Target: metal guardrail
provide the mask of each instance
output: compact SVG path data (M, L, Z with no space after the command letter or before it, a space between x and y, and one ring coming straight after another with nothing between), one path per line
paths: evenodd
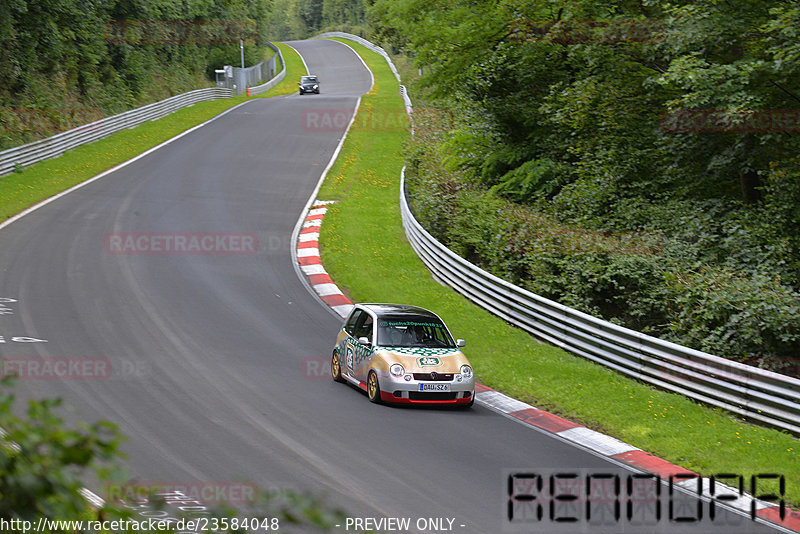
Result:
M39 140L5 150L0 152L0 177L13 172L19 165L23 167L62 155L66 151L100 139L122 130L132 128L147 121L156 120L185 107L204 101L231 97L235 95L231 89L215 87L192 91L171 97L167 99L95 121L91 123ZM256 66L244 70L252 70L254 76L263 74L265 67L270 74L274 73L276 57L280 57L283 68L281 72L264 84L248 89L248 95L257 95L273 87L286 76L286 67L280 49L271 43L266 44L278 54ZM259 82L261 78L252 78Z
M281 72L276 75L267 82L261 85L250 87L247 90L247 95L252 96L260 94L272 88L283 80L286 74L286 67L284 59L279 48L271 43L266 44L277 53L269 60L267 60L272 62L272 68L271 73L274 73L275 69L275 63L276 57L280 59L282 67Z
M430 235L416 220L408 204L405 186L405 167L401 174L400 204L405 233L414 250L437 279L501 318L556 346L663 389L682 394L692 399L722 408L741 416L800 435L800 380L688 348L631 330L588 315L522 289L479 268L454 253Z
M327 32L313 36L316 38L324 38L333 37L342 38L354 41L383 56L388 62L389 66L399 83L401 82L399 73L389 56L383 48L359 36L343 32Z
M237 96L246 92L249 96L265 91L270 88L260 90L255 93L251 92L253 88L262 87L274 81L276 77L277 66L276 61L277 57L281 57L283 68L283 74L285 77L285 65L283 65L283 59L279 49L271 43L267 42L267 46L278 53L270 58L250 67L243 68L239 67L232 67L232 72L233 76L229 80L232 85L226 86L234 91ZM266 80L270 80L262 85L257 85Z
M66 151L100 139L122 130L134 127L147 121L156 120L187 106L200 102L233 96L232 91L222 88L205 88L174 96L170 98L112 116L36 141L0 152L0 176L13 172L17 165L25 166L62 155Z
M327 32L316 35L315 38L319 38L336 37L351 40L360 44L372 51L379 54L384 57L397 80L400 85L400 93L404 100L405 106L411 122L411 130L413 136L414 130L413 116L412 118L413 107L406 88L402 83L399 73L387 52L381 47L359 36L343 32Z

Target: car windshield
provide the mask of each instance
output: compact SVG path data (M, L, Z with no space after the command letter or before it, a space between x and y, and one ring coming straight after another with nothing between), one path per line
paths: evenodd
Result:
M305 76L301 77L301 82L304 83L314 83L318 82L316 76Z
M389 347L419 347L442 348L456 348L455 343L442 322L435 318L423 316L416 317L412 316L383 316L378 323L378 345Z

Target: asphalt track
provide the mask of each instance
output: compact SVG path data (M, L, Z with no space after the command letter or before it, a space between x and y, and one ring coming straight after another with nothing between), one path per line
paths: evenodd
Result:
M83 420L110 419L130 438L124 447L131 473L139 481L252 481L266 488L285 487L314 490L361 517L455 518L454 532L500 534L505 503L504 468L611 469L610 462L479 406L467 411L406 409L372 405L361 392L318 376L309 362L327 361L340 322L307 291L292 267L290 235L302 209L338 143L342 132L308 127L303 118L322 109L350 113L371 82L370 75L350 49L332 41L291 42L322 81L322 94L252 100L176 141L25 216L0 231L0 298L11 299L10 314L0 315L0 354L6 358L91 358L110 362L112 376L95 380L21 380L17 389L22 397L61 396ZM227 232L257 234L258 249L256 254L111 254L107 247L107 234L122 232ZM620 524L602 528L574 525L571 532L765 532L773 530L747 520L723 521L692 526L662 521L650 528ZM15 336L37 337L45 342L13 342ZM480 332L454 332L467 340Z

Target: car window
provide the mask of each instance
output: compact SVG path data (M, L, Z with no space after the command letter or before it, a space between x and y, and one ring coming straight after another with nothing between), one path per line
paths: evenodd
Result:
M358 320L362 318L362 317L366 312L359 309L355 309L351 314L347 320L345 324L344 329L349 335L354 335L354 331Z
M433 318L427 317L412 318L406 317L382 317L379 323L378 334L378 345L394 347L423 347L454 348L455 344L445 327L443 323Z
M359 320L356 324L354 336L357 339L362 337L366 337L372 343L373 333L373 320L371 316L365 313L362 315L363 320Z

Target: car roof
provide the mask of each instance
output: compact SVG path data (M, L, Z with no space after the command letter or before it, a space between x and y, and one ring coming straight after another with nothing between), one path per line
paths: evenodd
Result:
M373 312L377 317L388 316L401 316L405 315L418 317L421 316L440 319L437 315L429 310L416 306L399 304L379 303L361 303L357 305Z

